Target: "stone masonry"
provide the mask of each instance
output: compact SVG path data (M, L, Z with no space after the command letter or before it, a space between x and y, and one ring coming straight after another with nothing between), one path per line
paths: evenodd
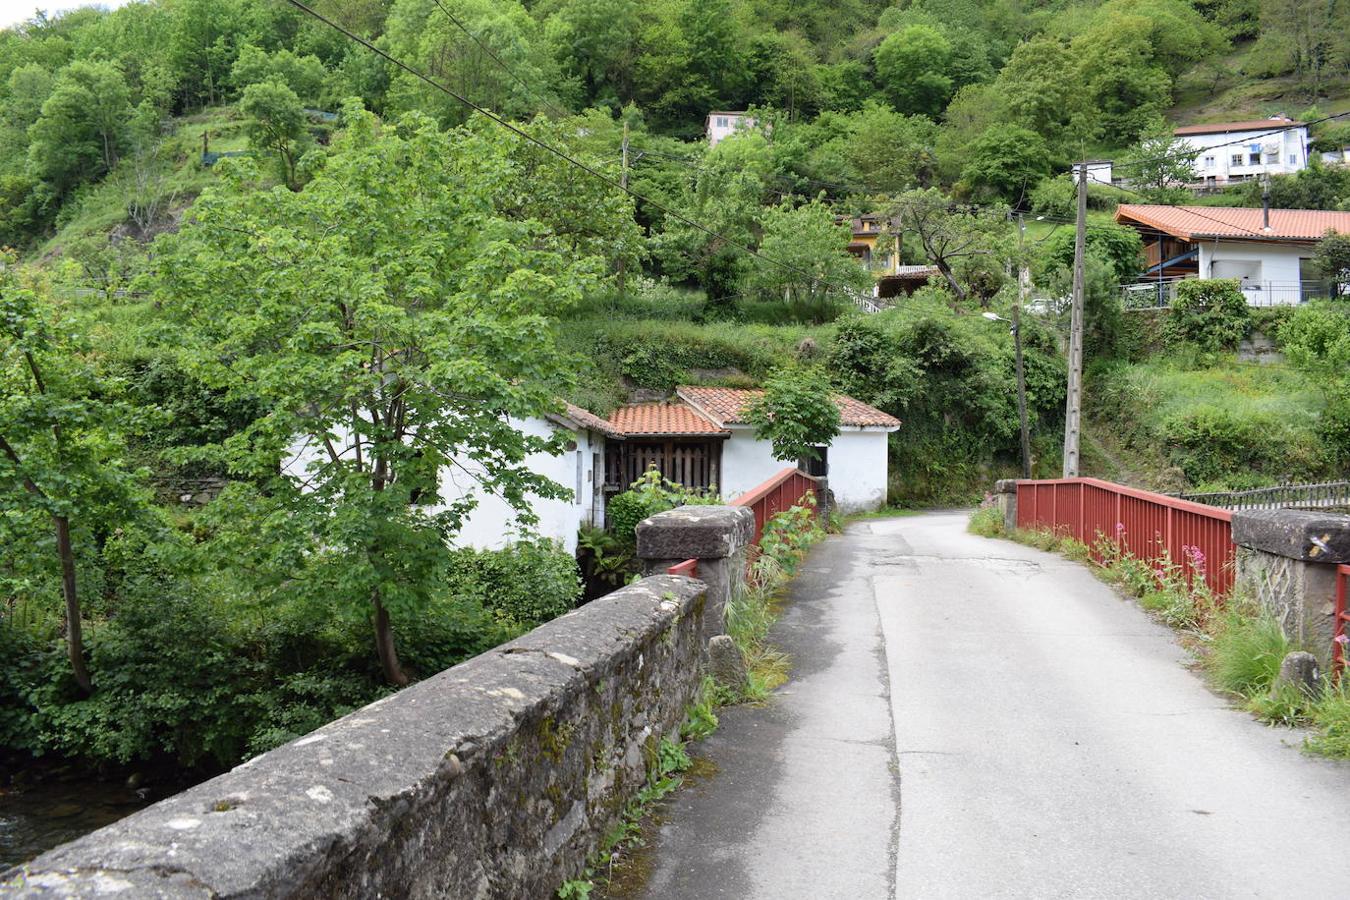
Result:
M692 558L698 560L698 577L708 586L706 627L709 637L725 632L725 608L742 584L748 549L754 539L755 521L753 512L748 507L730 506L686 506L657 514L639 523L636 529L637 553L648 575L662 573L672 566Z
M586 861L649 775L662 737L675 734L700 682L704 645L705 585L695 579L659 575L622 589L541 626L528 634L375 703L224 774L0 875L0 896L19 898L73 897L154 898L263 897L274 898L550 898L564 880L581 875Z
M1350 561L1350 515L1308 510L1235 510L1232 521L1233 540L1237 545L1237 585L1252 592L1264 609L1276 618L1291 643L1314 654L1324 671L1329 670L1334 627L1335 565Z

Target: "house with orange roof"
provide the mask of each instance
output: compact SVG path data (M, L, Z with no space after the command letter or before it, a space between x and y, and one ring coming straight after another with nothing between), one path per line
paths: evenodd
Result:
M1260 306L1294 304L1329 295L1334 288L1312 264L1316 245L1328 232L1350 234L1350 212L1291 209L1236 208L1122 204L1115 213L1115 222L1138 229L1144 244L1144 259L1139 282L1126 286L1127 302L1131 293L1147 301L1140 305L1164 305L1178 280L1193 278L1238 280L1250 304Z
M611 493L624 490L654 465L666 479L698 489L716 488L727 501L754 488L793 463L775 459L770 442L757 438L748 417L749 406L764 392L759 390L681 385L671 400L629 404L618 408L607 420L616 433L607 439L605 458L605 491ZM841 431L830 445L822 448L821 459L802 462L810 474L827 476L838 508L845 512L872 510L885 504L888 474L888 435L901 427L899 420L854 398L839 394L834 398L841 415Z
M603 477L606 442L619 433L604 419L574 405L565 403L558 412L511 422L516 429L530 436L549 437L561 431L567 438L562 454L533 453L523 460L528 470L570 490L570 496L562 498L532 497L529 507L539 521L532 532L520 526L515 510L502 497L484 490L479 478L483 471L477 463L467 458L443 468L438 475L440 502L423 507L428 514L438 513L470 497L475 503L452 542L457 546L498 550L530 535L553 540L571 553L576 553L580 526L603 526L604 506ZM281 470L302 481L311 465L323 463L326 449L301 441L290 448ZM356 452L350 433L340 432L332 435L332 443L340 458Z

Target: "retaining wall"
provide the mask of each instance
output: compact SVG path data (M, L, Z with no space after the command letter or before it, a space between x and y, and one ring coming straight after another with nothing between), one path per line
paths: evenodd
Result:
M590 603L513 641L348 715L306 736L0 876L4 897L545 898L583 869L584 861L645 781L663 735L673 735L698 687L704 643L705 584L695 579L657 575Z

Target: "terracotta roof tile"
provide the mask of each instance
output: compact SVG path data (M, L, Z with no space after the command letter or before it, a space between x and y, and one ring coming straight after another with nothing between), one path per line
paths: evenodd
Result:
M654 435L725 434L725 430L684 402L655 402L649 403L630 404L618 408L610 417L609 424L618 433L629 436Z
M1293 126L1299 126L1303 124L1287 118L1273 118L1221 123L1198 124L1178 127L1174 129L1174 135L1178 136L1208 134L1222 134L1247 131L1272 131Z
M1222 237L1244 240L1286 240L1309 241L1319 240L1327 230L1350 234L1350 212L1292 209L1270 209L1270 230L1263 228L1263 210L1258 208L1195 207L1134 204L1122 204L1115 214L1115 221L1132 220L1187 240Z
M749 405L757 398L763 394L763 390L688 386L682 386L677 389L678 395L705 412L722 424L747 424L746 412ZM842 425L856 427L874 427L897 428L902 423L896 418L853 398L841 394L834 397L840 411Z
M617 435L618 433L612 424L604 419L574 404L568 403L565 406L565 413L567 417L577 424L590 430L610 435Z

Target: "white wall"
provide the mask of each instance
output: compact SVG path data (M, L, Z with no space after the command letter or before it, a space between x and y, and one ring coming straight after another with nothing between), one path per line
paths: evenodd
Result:
M530 471L548 478L575 493L571 500L533 498L533 507L539 518L537 533L541 537L557 541L570 553L576 553L578 527L600 517L595 498L597 485L592 464L594 451L603 453L604 437L582 430L576 436L577 449L565 451L559 456L537 453L526 457L525 464ZM478 504L467 518L461 531L452 541L453 546L499 549L525 536L515 521L514 512L504 500L486 492L472 474L482 469L464 458L462 466L444 466L439 477L442 498L449 503L470 495L478 498ZM303 479L307 464L326 457L324 449L299 442L291 448L290 458L282 470ZM544 438L561 427L542 418L512 421L523 433ZM350 443L345 433L339 432L335 444L342 456L350 455ZM441 506L425 508L431 513L445 508Z
M1244 290L1250 303L1265 305L1276 303L1298 303L1300 296L1300 258L1312 256L1313 248L1306 246L1248 242L1200 241L1198 266L1200 278L1236 278L1245 274L1250 287Z
M743 115L713 114L708 116L706 124L706 131L710 146L715 146L722 140L741 130L747 130L755 127L757 119Z
M845 427L828 448L829 486L841 511L845 513L879 508L886 503L888 470L887 432L879 428ZM729 501L762 483L784 469L794 467L793 463L774 459L770 441L755 439L753 427L730 425L731 436L723 445L721 496Z
M1286 174L1302 170L1307 164L1306 148L1308 137L1306 128L1289 129L1277 134L1268 134L1281 126L1273 121L1270 127L1256 130L1223 134L1188 135L1178 138L1197 150L1195 170L1200 180L1213 179L1218 183L1224 183L1235 178L1248 178L1265 173ZM1254 166L1249 161L1253 146L1257 147L1262 161ZM1231 160L1234 155L1242 155L1242 162L1235 166ZM1273 162L1267 162L1267 154L1273 154ZM1207 157L1214 157L1211 164Z

